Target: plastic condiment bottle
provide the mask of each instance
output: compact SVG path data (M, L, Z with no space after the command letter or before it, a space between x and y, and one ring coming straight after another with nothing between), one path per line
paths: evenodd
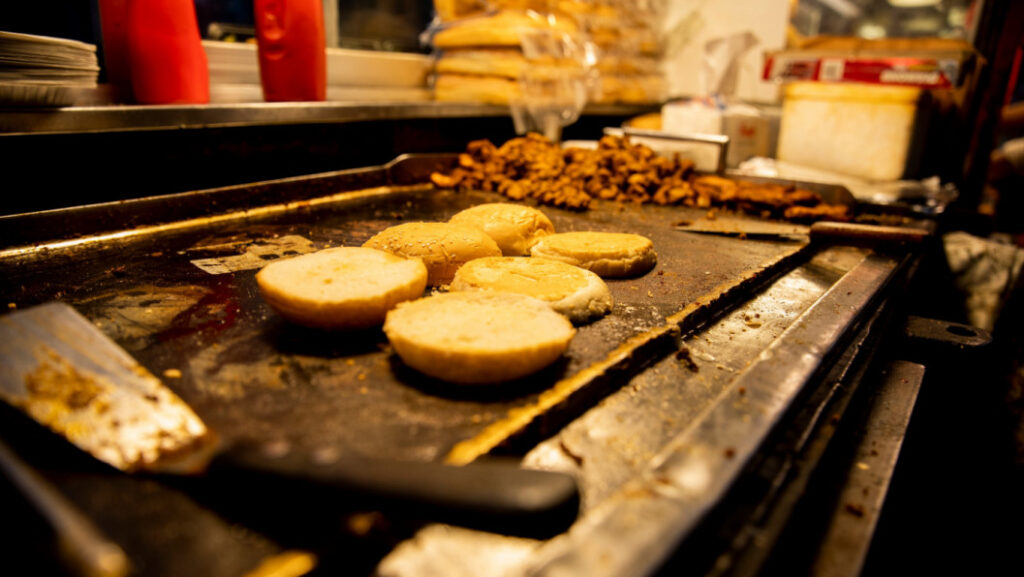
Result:
M104 62L107 82L111 85L113 92L113 97L116 102L129 103L134 101L132 90L129 55L128 22L128 0L99 0Z
M193 0L128 0L128 37L131 78L135 101L145 104L206 103L210 100L208 62L201 40Z
M326 47L322 0L254 0L254 7L261 82L265 101L269 102L280 101L322 101L326 99Z

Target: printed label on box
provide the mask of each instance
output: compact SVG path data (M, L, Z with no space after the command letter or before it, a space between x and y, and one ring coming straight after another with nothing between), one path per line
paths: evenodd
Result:
M763 79L768 80L803 80L829 82L853 82L915 86L931 88L949 88L961 83L962 66L954 59L910 58L847 59L841 58L824 58L776 54L766 57Z

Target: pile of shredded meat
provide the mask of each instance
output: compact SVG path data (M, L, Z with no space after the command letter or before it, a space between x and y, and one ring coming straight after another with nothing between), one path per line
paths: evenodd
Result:
M650 148L622 137L606 136L599 141L596 149L561 148L540 135L531 133L525 136L514 138L497 147L488 140L479 140L468 143L466 151L459 155L458 166L448 173L435 172L430 178L436 187L499 192L513 200L534 199L540 203L575 210L586 210L594 199L641 203L674 204L704 208L723 207L768 217L805 221L820 220L848 220L850 216L847 206L826 204L815 192L779 184L763 184L710 175L698 175L689 160L659 156Z

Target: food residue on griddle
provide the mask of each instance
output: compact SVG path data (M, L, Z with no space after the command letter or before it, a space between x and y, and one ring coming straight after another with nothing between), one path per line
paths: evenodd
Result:
M95 381L80 373L72 366L51 351L47 351L36 369L25 376L25 389L29 396L27 403L43 402L65 407L71 410L79 410L87 407L98 398L105 388Z
M699 372L699 367L693 359L689 347L683 346L675 355L676 359L688 369L694 372Z

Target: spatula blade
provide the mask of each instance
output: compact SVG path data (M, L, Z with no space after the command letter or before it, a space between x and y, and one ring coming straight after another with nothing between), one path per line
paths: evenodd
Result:
M806 240L810 232L810 227L790 223L742 218L719 217L713 220L700 218L692 221L683 221L676 224L675 228L681 231L715 235L756 239L781 240Z
M215 449L215 438L191 408L94 325L71 307L62 303L49 303L0 316L0 398L100 460L124 471L194 472L203 468Z
M436 463L410 463L365 459L340 459L335 466L297 466L283 458L244 459L248 452L237 447L223 447L189 407L100 330L66 304L53 303L0 316L0 397L99 459L125 471L145 471L165 473L193 473L205 470L216 455L218 464L210 473L238 470L252 479L254 474L298 483L297 487L326 487L406 507L410 504L454 522L478 524L526 534L562 531L577 517L579 494L574 478L562 473L521 469L515 464L455 467Z

